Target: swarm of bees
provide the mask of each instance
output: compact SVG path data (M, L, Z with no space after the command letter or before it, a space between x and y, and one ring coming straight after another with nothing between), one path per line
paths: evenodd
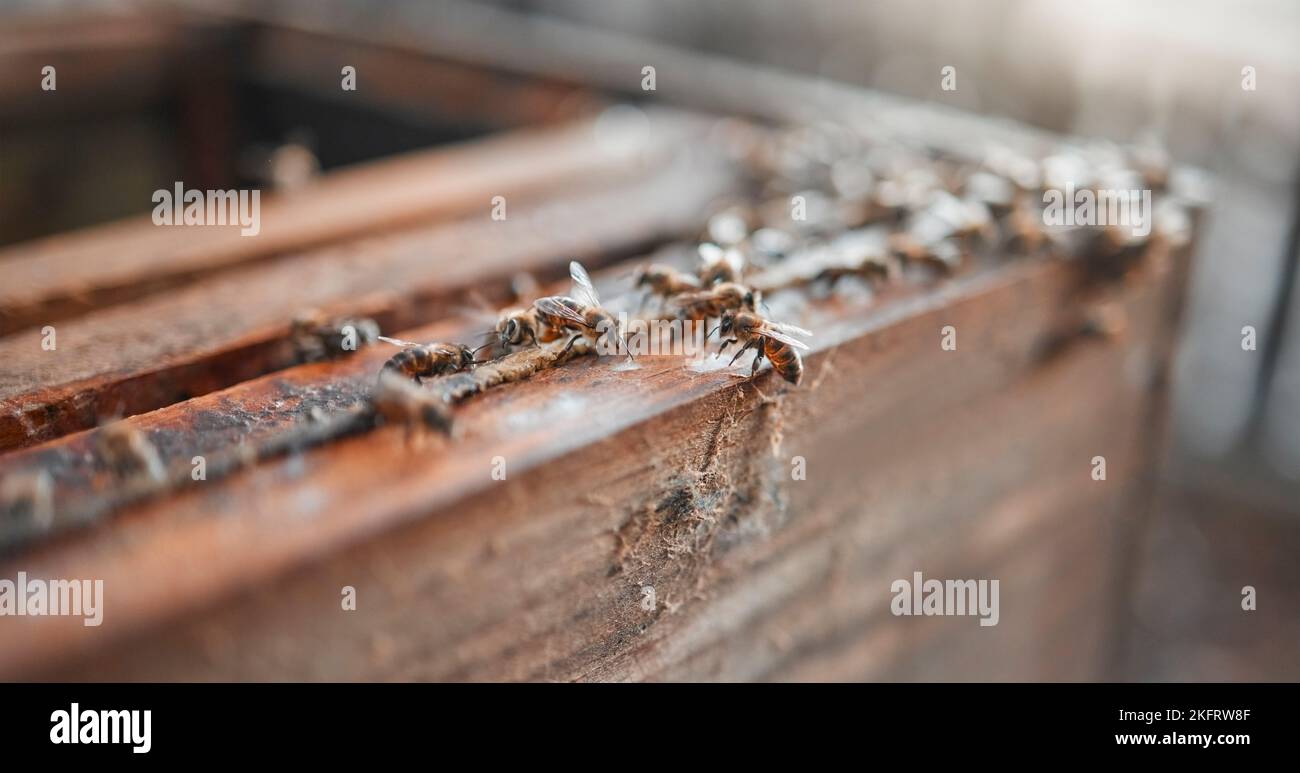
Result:
M761 292L744 283L748 263L738 245L749 235L737 225L734 213L727 212L720 215L733 221L726 229L710 224L710 233L716 236L729 231L734 238L732 246L725 247L707 241L698 247L699 265L693 274L655 263L638 272L635 285L647 288L672 318L701 322L720 320L718 326L708 333L721 332L723 340L719 353L735 342L743 345L728 365L732 364L746 351L754 348L755 354L751 368L751 377L755 376L764 358L771 361L775 370L790 383L797 385L802 378L803 366L798 350L809 348L791 334L810 336L810 332L793 326L767 320L760 314Z
M539 298L526 307L510 309L500 314L486 344L473 348L460 344L437 343L421 344L378 335L380 341L403 347L403 351L395 355L383 365L382 371L401 373L419 382L422 378L453 373L467 369L478 363L477 353L490 347L507 353L523 346L536 346L566 339L565 350L581 339L607 347L606 351L622 351L632 357L616 316L604 307L585 268L573 260L569 265L573 288L570 296L547 296Z
M563 354L583 340L585 350L634 356L616 315L604 306L585 268L576 261L570 262L571 294L539 297L526 306L508 309L497 316L486 342L476 347L455 343L420 343L376 335L377 340L402 348L382 365L372 400L376 413L389 420L426 425L446 431L450 424L446 409L430 392L415 387L426 379L470 371L490 360L478 360L479 353L490 348L506 355L522 349L564 342L557 352ZM634 285L648 291L674 318L701 321L722 320L714 330L727 338L719 352L736 343L742 344L738 355L753 348L752 378L765 358L773 363L774 369L792 384L799 384L803 370L798 348L808 348L792 335L811 335L805 330L768 321L759 315L760 294L742 283L745 266L740 251L708 243L699 248L700 264L696 273L687 273L668 266L651 265L638 272Z
M1138 244L1104 229L1065 235L1046 226L1041 200L1047 187L1061 184L1062 175L1078 175L1078 158L1056 156L1038 160L995 146L981 162L949 157L897 143L875 144L845 128L807 127L781 133L746 132L735 157L749 169L754 194L743 202L729 201L714 211L694 245L695 267L654 261L635 272L632 284L639 296L638 314L649 308L656 319L717 323L705 338L720 333L719 353L738 345L729 365L752 349L751 379L766 359L786 382L800 384L809 331L768 318L764 295L799 286L824 284L833 292L842 280L854 279L870 288L906 277L944 277L964 271L978 252L1027 253L1060 247L1073 254L1122 249L1129 255ZM414 380L475 370L485 349L501 355L563 341L565 351L581 339L597 352L633 354L616 316L604 306L583 266L570 263L571 294L542 297L495 315L486 343L476 347L445 343L420 344L379 336L378 340L404 347L381 370ZM1147 186L1164 188L1169 176L1159 165L1118 152L1093 156L1098 170L1089 180L1137 178ZM1086 245L1062 240L1088 238Z

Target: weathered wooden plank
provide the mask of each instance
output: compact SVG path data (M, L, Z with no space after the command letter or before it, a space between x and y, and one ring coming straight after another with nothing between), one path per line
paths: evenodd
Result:
M363 85L349 95L379 108L440 120L474 121L501 128L522 127L573 119L598 111L606 99L583 85L546 79L534 74L513 73L438 56L367 44L352 37L319 34L275 25L250 25L248 75L259 80L334 99L339 98L339 69L345 64L356 68Z
M794 391L768 379L749 387L727 373L689 371L670 358L616 373L607 362L574 363L519 385L485 394L462 407L460 438L415 441L399 428L386 429L243 473L146 507L99 529L6 562L3 571L104 578L110 603L103 627L92 631L59 619L26 619L0 645L0 661L13 674L38 651L51 669L60 655L86 658L87 674L186 674L203 678L288 674L304 678L652 678L669 670L718 634L728 610L708 603L719 584L743 567L761 571L806 528L849 550L853 528L867 541L867 558L898 545L909 527L950 533L957 503L1007 498L1009 531L1049 514L1052 499L1011 495L1036 474L1072 475L1060 460L1078 454L1078 480L1089 484L1088 443L1062 441L1075 432L1104 441L1122 465L1131 442L1123 423L1162 365L1145 356L1152 339L1166 335L1152 291L1168 281L1169 264L1156 259L1150 275L1122 289L1131 318L1129 343L1079 344L1044 362L1042 343L1077 322L1080 277L1069 263L1023 261L964 277L920 295L871 309L832 304L809 308L802 322L818 330L806 385ZM141 639L140 632L254 586L262 589L159 639ZM788 454L809 454L810 471L824 465L834 486L790 483ZM939 351L939 328L950 323L962 331L958 352ZM357 586L362 599L356 613L338 611L340 586ZM655 584L661 604L652 614L640 611L640 583ZM647 628L666 632L648 656L637 655ZM88 658L111 639L131 644L111 657ZM680 606L702 632L688 637L672 611ZM1002 530L993 528L990 546L971 548L992 562ZM495 456L508 463L507 481L490 479ZM195 644L207 659L202 665L177 654ZM989 467L986 459L1004 451L1015 463ZM804 562L798 571L825 574L825 566ZM857 458L841 450L863 445Z
M1067 497L1083 495L1088 507L1108 506L1114 492L1081 490L1075 477L1056 459L1053 474L1040 467L1024 485L1037 491L1048 510L1007 512L1024 488L990 500L981 497L962 509L969 515L947 529L915 530L897 541L867 539L848 548L828 534L807 547L822 551L821 564L831 569L776 604L757 605L751 617L724 637L675 662L655 678L669 680L699 678L766 681L963 680L1027 679L1027 651L1043 646L1050 627L1099 638L1105 614L1096 580L1105 578L1106 568L1092 565L1104 550L1075 516L1083 511ZM896 617L889 611L891 583L920 569L927 578L997 579L1000 584L998 626L981 627L977 617ZM1095 658L1043 659L1044 668L1032 678L1063 679L1066 673L1097 675ZM999 530L996 539L984 539L991 551L963 548L963 540L986 526ZM852 553L858 545L883 547L870 558ZM1019 455L1030 446L1022 443L1015 448ZM1058 487L1050 492L1040 489L1046 483Z
M809 443L808 468L834 479L834 494L808 495L794 483L788 511L821 527L815 538L764 545L760 570L710 586L718 607L692 625L717 627L716 619L731 621L724 632L690 642L674 632L663 678L754 680L933 679L990 678L998 667L1025 674L1005 653L1009 642L1035 641L1035 629L1053 627L1052 609L1071 608L1071 586L1106 588L1113 571L1104 559L1111 546L1096 529L1125 516L1125 483L1145 469L1146 461L1136 453L1143 383L1116 378L1132 348L1095 346L955 405L937 399L940 383L908 392L929 408L894 408L895 413L866 425L872 437L865 437L864 426L848 419L838 441L824 437ZM895 618L888 612L890 582L918 571L939 578L1001 579L1001 620L995 629L980 628L972 618ZM1051 554L1075 551L1086 557L1092 577L1051 577ZM589 676L596 678L627 678L629 661L655 662L658 646L651 643ZM1095 654L1088 662L1045 662L1044 678L1078 678L1079 674L1097 675L1101 659ZM1130 298L1140 348L1163 332L1140 308L1151 296L1138 294ZM1087 477L1092 449L1106 449L1112 476L1106 484L1095 484ZM1108 615L1082 615L1072 622L1098 640L1107 632ZM1021 553L1050 558L1028 573L1017 570ZM987 657L968 672L951 661ZM747 599L741 612L728 599L736 595ZM778 575L777 585L758 576L759 571ZM1025 323L1009 314L1007 327Z
M375 162L327 175L309 188L289 195L266 196L261 205L259 233L244 237L239 224L193 227L157 226L147 217L83 230L0 249L5 281L0 287L0 335L52 323L102 307L134 299L247 263L371 233L491 211L493 196L505 196L509 204L522 205L544 193L551 195L594 186L644 170L644 158L634 153L598 152L595 118L551 128L528 130ZM660 157L699 131L698 124L659 112L648 135L642 127L600 125L605 148L617 148L622 141L647 140L646 154Z
M708 203L734 186L737 178L721 160L683 154L671 162L652 155L646 162L662 164L636 180L615 180L598 189L557 198L541 206L514 208L507 220L475 219L302 255L235 272L167 296L93 314L58 326L58 350L43 351L37 331L0 338L0 353L9 368L0 377L0 449L18 447L95 425L102 417L143 412L293 364L296 356L287 335L289 320L310 307L376 318L386 330L403 329L435 319L476 289L489 298L501 296L510 277L523 270L553 279L574 256L596 265L699 228Z
M185 59L185 47L203 35L226 25L214 20L211 24L155 8L148 16L131 10L67 13L7 14L0 38L0 113L9 127L38 114L43 122L110 106L119 109L138 107L158 101L172 88L174 70ZM41 90L42 67L56 67L57 92Z
M382 342L334 360L296 366L121 420L118 424L136 431L158 453L164 476L139 487L124 485L111 471L98 442L104 428L84 430L0 456L0 480L40 473L48 475L53 487L50 504L55 517L46 525L12 519L0 525L0 551L47 534L90 523L132 502L190 484L194 457L203 456L206 480L212 480L265 458L283 454L367 428L371 422L370 400L381 366L398 351ZM483 324L460 317L399 333L398 338L416 341L455 341L475 339L483 332ZM610 300L627 285L628 266L620 265L594 275L594 281ZM569 292L569 281L539 287L541 295Z
M1187 266L1160 253L1126 286L1099 286L1065 263L990 264L931 291L892 290L872 308L849 297L807 307L797 292L771 299L780 316L817 329L805 387L795 390L770 377L745 385L722 373L650 357L628 371L609 362L576 362L473 398L459 412L456 438L386 427L193 486L92 529L0 560L0 573L105 578L109 597L104 629L86 629L75 619L8 619L0 644L0 674L26 678L373 679L960 679L969 674L1068 679L1097 676L1119 607L1135 496L1151 477L1150 414L1162 404L1171 328L1167 314ZM169 460L182 466L191 451L266 446L322 411L355 406L381 355L372 350L345 361L295 368L135 418ZM214 370L239 378L283 365L283 309L249 327L256 344L242 349L193 316L182 321L222 344L186 367L168 361L201 339L178 337L175 350L129 347L136 373L107 378L124 395L143 383L163 402L218 388ZM763 116L831 115L868 122L871 104L832 88L794 98L802 81L747 74L708 59L688 59L692 82L673 81L673 90L712 106L719 95ZM1002 578L1003 620L991 631L970 618L900 619L888 614L889 582L916 569L937 575ZM479 275L448 266L451 284L407 294L408 284L367 285L364 272L348 273L361 298L331 289L331 310L376 314L387 328L432 320ZM114 491L84 459L93 435L83 433L0 460L0 472L36 460L82 496ZM604 67L595 77L629 90L647 50L596 37ZM1089 305L1116 301L1128 314L1127 338L1099 341L1076 337ZM470 9L457 19L506 18L508 33L572 39L573 29ZM917 123L970 151L987 140L928 115ZM450 320L403 337L466 339L471 329ZM575 71L575 60L522 46L524 61ZM1088 460L1101 448L1110 462L1110 481L1091 481ZM959 351L939 351L939 328L952 323L960 333ZM324 39L305 35L298 53L325 62ZM103 340L118 342L153 331L133 321ZM339 588L358 588L358 611L339 610ZM283 300L258 288L270 273L243 286L268 306ZM409 257L395 260L408 283L425 282ZM899 128L917 116L892 109L878 124ZM795 454L809 463L808 482L788 478ZM217 299L257 316L258 306L230 293ZM151 350L165 363L160 377L141 356ZM313 265L345 266L333 253L315 255ZM278 76L308 83L311 65ZM490 477L498 458L510 467L505 482ZM659 602L647 611L642 589L653 585ZM490 270L503 272L521 258L516 252ZM483 242L462 253L496 255ZM174 317L179 306L143 306Z

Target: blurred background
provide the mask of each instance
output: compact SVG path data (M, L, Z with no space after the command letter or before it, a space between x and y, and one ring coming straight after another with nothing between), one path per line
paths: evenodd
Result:
M323 170L538 121L559 120L582 108L582 97L558 84L582 70L583 48L621 51L628 60L677 48L717 57L1008 119L1056 133L1163 144L1175 163L1203 168L1214 176L1214 203L1202 222L1175 370L1170 441L1162 468L1157 510L1141 558L1118 679L1300 679L1300 353L1300 29L1300 4L1283 0L1150 2L1037 0L897 0L866 2L751 0L539 0L504 2L264 2L196 3L195 9L293 23L368 43L493 63L557 80L553 98L537 105L478 99L473 85L442 84L436 100L422 100L419 73L398 74L365 105L337 100L337 75L326 73L332 89L305 90L269 80L229 29L192 27L178 48L163 30L134 20L66 27L53 40L38 20L147 7L160 18L186 3L9 3L0 56L19 57L42 46L81 45L118 51L99 91L83 95L74 114L33 113L28 93L0 77L0 245L135 214L158 180L193 179L199 187L236 184L291 188ZM1259 604L1295 609L1286 627L1259 631L1234 600L1213 597L1212 588L1256 586ZM662 85L673 77L663 73L656 99L702 107L700 92L687 95ZM229 100L190 85L231 78L240 85ZM940 68L956 67L957 90L940 89ZM637 96L634 78L601 84ZM1241 346L1246 325L1256 329L1257 349ZM583 72L592 81L610 78L609 73ZM274 105L273 109L241 109L241 104ZM1250 67L1254 89L1242 87Z

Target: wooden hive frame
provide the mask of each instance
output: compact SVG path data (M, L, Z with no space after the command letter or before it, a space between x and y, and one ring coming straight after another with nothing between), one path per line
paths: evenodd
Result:
M556 281L573 255L591 263L602 286L616 287L651 246L697 234L710 204L744 185L697 115L652 110L652 146L639 159L601 158L580 151L592 128L585 119L388 161L326 181L315 195L283 204L269 249L214 236L186 247L164 295L138 285L180 249L146 225L63 236L0 255L5 267L66 265L54 282L15 282L2 302L19 323L0 343L7 376L0 384L0 475L50 469L68 530L0 557L0 574L104 579L108 604L100 628L62 617L7 619L0 643L0 677L85 679L631 679L1090 678L1107 673L1162 428L1169 367L1189 249L1156 242L1123 282L1100 282L1080 261L988 258L950 281L893 286L869 303L845 298L809 302L799 323L817 332L801 388L657 357L632 371L586 357L458 405L454 438L392 426L311 438L312 423L363 404L387 350L371 347L342 360L295 365L287 335L292 312L304 306L373 317L408 340L465 340L480 330L452 312L471 287L500 302L520 267ZM999 626L984 629L968 618L892 618L889 583L919 568L932 576L1001 578L1004 609ZM120 410L179 474L165 491L129 498L92 458L98 421ZM1076 336L1091 307L1123 309L1127 333L1100 341ZM61 317L59 361L43 359L34 325L44 314ZM512 217L501 224L486 219L486 193L509 191ZM779 82L762 102L787 105L808 92ZM360 191L379 180L393 196L373 209ZM207 481L184 475L197 455L214 461ZM961 331L957 351L940 349L941 329ZM1106 455L1108 480L1091 479L1091 458ZM791 459L804 459L808 481L791 480ZM549 212L551 229L528 228L531 214ZM356 589L356 610L341 609L342 588ZM1001 141L1008 130L966 120ZM491 476L499 458L509 471L504 481ZM749 112L789 118L754 103Z

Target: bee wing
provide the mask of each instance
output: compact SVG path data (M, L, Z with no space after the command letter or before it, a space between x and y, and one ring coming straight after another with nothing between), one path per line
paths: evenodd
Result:
M588 326L584 317L562 302L559 296L549 296L535 300L535 307L544 314L559 317L582 327Z
M767 325L778 330L792 335L796 335L806 337L814 336L812 332L797 326L789 324L767 321Z
M376 337L381 341L394 345L405 348L422 346L423 345L414 342L383 336Z
M702 290L700 291L692 291L680 293L672 297L672 301L675 305L682 306L690 306L711 300L715 294L712 290Z
M600 306L600 300L588 274L583 266L575 260L570 262L570 272L574 285L574 299L584 306Z
M798 348L806 350L810 348L807 344L795 338L791 335L770 325L764 325L757 332L762 335Z

